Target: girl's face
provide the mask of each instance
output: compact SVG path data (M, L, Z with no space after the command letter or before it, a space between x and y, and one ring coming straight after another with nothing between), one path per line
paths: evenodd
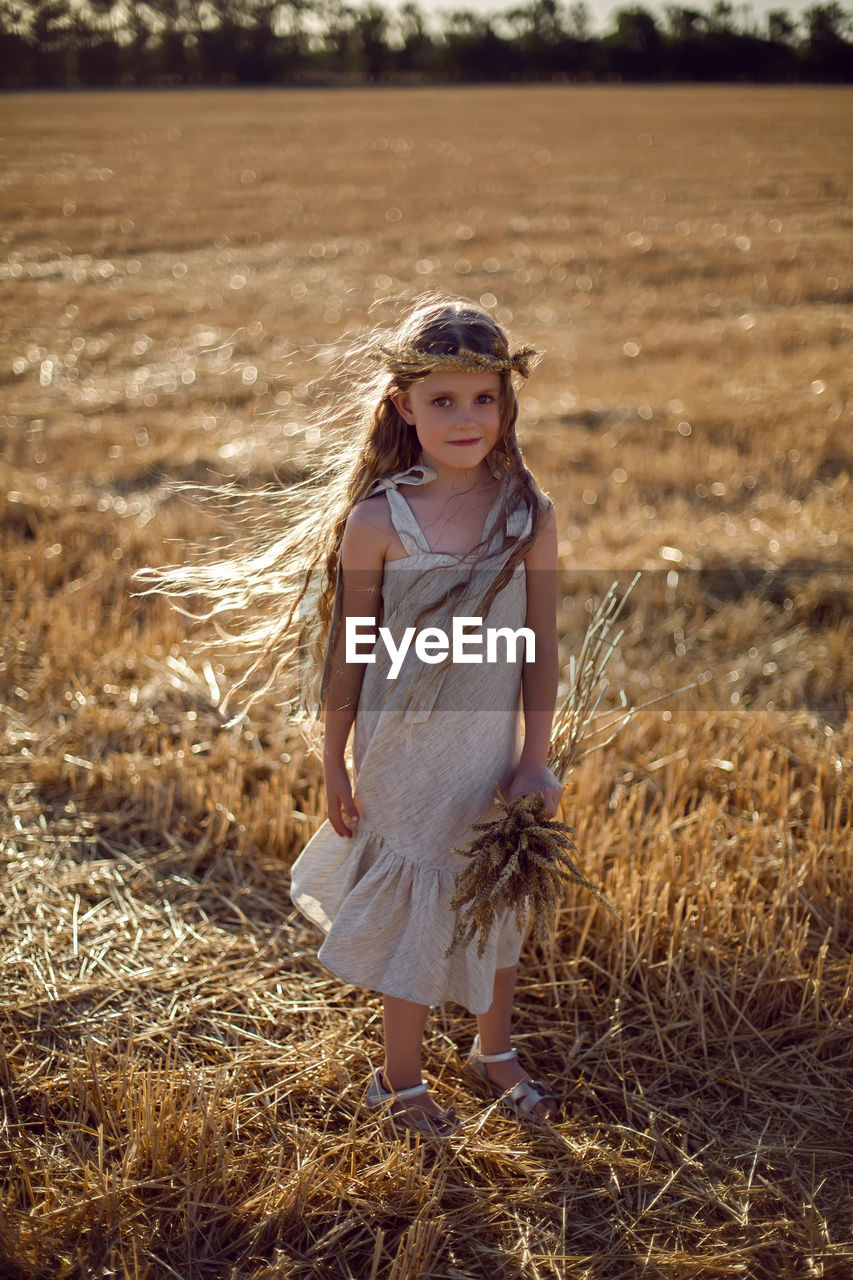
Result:
M405 391L393 393L391 399L404 420L415 428L426 464L465 470L476 469L499 440L501 380L498 373L448 372L436 371L415 382Z

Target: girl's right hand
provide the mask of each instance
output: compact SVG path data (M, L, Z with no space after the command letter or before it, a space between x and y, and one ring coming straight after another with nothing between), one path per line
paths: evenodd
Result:
M350 838L353 834L353 828L360 818L360 810L354 798L348 773L343 761L324 763L324 770L328 819L338 835Z

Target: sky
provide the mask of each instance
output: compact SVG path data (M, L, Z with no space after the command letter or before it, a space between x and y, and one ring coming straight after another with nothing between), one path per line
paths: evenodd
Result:
M657 17L662 17L669 2L676 4L677 0L665 0L645 4L641 0L585 0L590 14L592 30L596 33L605 33L614 27L613 16L620 8L645 7ZM742 20L744 8L749 10L762 30L765 26L764 15L773 10L784 9L796 20L818 0L755 0L746 6L739 0L732 0L738 28L746 24ZM440 4L429 0L422 0L421 10L426 13L438 13L464 9L485 14L498 14L516 7L523 7L530 0L441 0ZM692 7L704 12L710 11L713 6L713 0L681 0L685 7ZM563 7L564 11L570 7L572 0L564 0ZM842 0L842 9L851 7Z

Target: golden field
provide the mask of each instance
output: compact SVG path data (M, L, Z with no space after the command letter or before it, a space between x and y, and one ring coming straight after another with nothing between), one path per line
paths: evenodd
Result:
M548 88L21 95L2 99L2 297L0 778L2 1082L0 1272L12 1280L70 1277L407 1280L680 1277L847 1277L853 1269L851 980L853 976L851 362L851 92L843 89L556 87ZM619 910L616 919L568 890L547 946L527 948L521 972L517 1036L528 1061L567 1095L560 1125L520 1128L499 1116L461 1075L472 1021L455 1005L438 1010L427 1032L425 1074L466 1119L465 1137L444 1147L388 1135L361 1108L367 1075L380 1050L380 997L339 985L315 959L319 937L290 907L287 867L322 816L319 769L272 702L232 729L220 709L228 672L186 644L186 623L159 600L132 596L131 574L233 533L227 510L175 491L183 483L261 486L308 465L318 442L305 425L330 342L392 312L397 299L435 287L483 300L514 333L547 353L522 397L522 445L560 518L565 659L578 650L589 598L640 570L611 677L632 703L664 696L570 775L564 802L587 872Z

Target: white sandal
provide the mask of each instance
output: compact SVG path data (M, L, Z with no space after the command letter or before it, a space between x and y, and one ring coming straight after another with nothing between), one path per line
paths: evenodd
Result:
M519 1057L515 1049L496 1054L484 1054L479 1051L480 1037L476 1035L465 1065L467 1070L487 1086L493 1097L499 1099L504 1110L516 1117L539 1120L552 1120L535 1113L534 1108L541 1102L553 1102L559 1110L561 1103L559 1096L544 1082L531 1080L520 1082L506 1090L495 1084L490 1078L485 1064L513 1060Z
M372 1110L384 1109L388 1118L396 1125L431 1135L445 1137L457 1132L462 1128L453 1106L438 1115L434 1115L421 1111L404 1111L396 1113L390 1109L395 1102L404 1102L428 1093L429 1085L422 1081L417 1085L400 1091L387 1088L381 1068L376 1068L373 1073L365 1098L366 1105Z

